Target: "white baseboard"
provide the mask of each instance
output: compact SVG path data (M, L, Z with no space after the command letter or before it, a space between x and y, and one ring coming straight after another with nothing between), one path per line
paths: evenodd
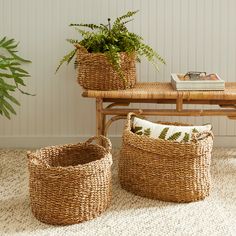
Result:
M8 137L10 136L6 137L0 137L0 148L36 148L54 145L69 143L75 143L84 141L90 137L88 136L35 136L16 136ZM214 146L217 147L236 147L236 136L215 136L214 142ZM114 147L120 147L121 143L121 136L116 136L114 135L109 137Z

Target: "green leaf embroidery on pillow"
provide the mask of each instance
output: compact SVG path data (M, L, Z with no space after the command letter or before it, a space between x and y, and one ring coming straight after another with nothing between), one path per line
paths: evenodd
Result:
M151 129L149 128L145 129L144 130L144 135L149 137L151 133Z
M191 131L194 133L199 133L199 131L195 128Z
M183 138L183 142L188 142L190 138L190 137L189 133L184 132L186 133L185 134Z
M168 138L167 140L171 141L175 141L176 140L181 136L181 132L177 132L175 133Z
M144 127L136 126L132 129L132 133L133 132L138 135L142 135L143 134L142 129Z
M161 139L165 139L168 131L170 129L167 127L163 129L160 134L158 138Z

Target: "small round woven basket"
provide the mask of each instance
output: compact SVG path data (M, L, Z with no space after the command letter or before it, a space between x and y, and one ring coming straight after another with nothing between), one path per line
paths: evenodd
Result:
M93 137L84 143L79 143L75 145L71 145L55 146L43 148L33 153L28 152L28 164L30 176L29 179L29 185L31 205L32 212L39 221L50 224L65 225L77 223L95 218L107 209L111 200L111 164L112 166L111 145L110 140L100 135L99 137ZM96 139L101 140L105 147L90 143Z
M119 74L117 72L113 67L109 61L104 53L89 53L85 48L80 45L76 45L77 49L77 56L76 63L78 66L78 82L84 89L97 90L122 90L134 87L136 80L135 54L129 54L124 52L120 53L121 68L124 78L120 78Z
M119 163L119 179L122 187L128 191L141 196L165 201L180 202L188 202L197 201L205 198L209 194L211 183L210 168L212 147L213 145L213 136L212 132L199 133L195 135L191 143L182 143L159 139L155 139L135 134L131 130L131 119L134 114L130 113L127 118L127 122L123 134L123 141ZM185 125L187 124L173 123L175 125Z

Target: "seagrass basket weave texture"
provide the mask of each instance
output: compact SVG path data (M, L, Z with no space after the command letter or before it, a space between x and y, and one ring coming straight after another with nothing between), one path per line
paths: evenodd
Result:
M123 141L119 163L119 179L122 187L127 190L141 196L165 201L182 202L188 202L197 201L205 198L209 194L211 183L210 168L212 147L213 145L213 136L212 132L198 133L190 143L181 143L159 139L155 139L144 136L137 135L131 131L131 119L133 114L129 113L123 135Z
M85 89L96 90L121 90L134 87L136 80L135 54L129 54L124 52L120 53L121 68L124 78L121 78L117 72L113 67L109 61L104 53L89 53L86 49L79 45L76 45L78 49L77 54L77 60L76 60L78 67L78 81L81 86Z
M43 148L33 153L28 152L28 165L30 174L29 183L31 206L32 211L36 218L44 223L62 225L73 224L92 219L99 215L106 210L110 203L111 199L111 167L112 163L111 148L111 144L109 140L102 136L90 138L87 142L74 145L55 146ZM90 143L96 139L101 140L106 147Z

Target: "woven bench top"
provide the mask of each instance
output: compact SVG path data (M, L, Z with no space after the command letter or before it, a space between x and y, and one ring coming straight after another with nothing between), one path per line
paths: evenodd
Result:
M183 99L190 100L236 100L236 82L225 83L225 91L177 91L173 89L171 83L159 83L155 82L151 83L150 82L146 83L137 83L134 88L125 90L109 91L85 90L82 95L83 97L100 98L124 99L176 99L181 96Z

